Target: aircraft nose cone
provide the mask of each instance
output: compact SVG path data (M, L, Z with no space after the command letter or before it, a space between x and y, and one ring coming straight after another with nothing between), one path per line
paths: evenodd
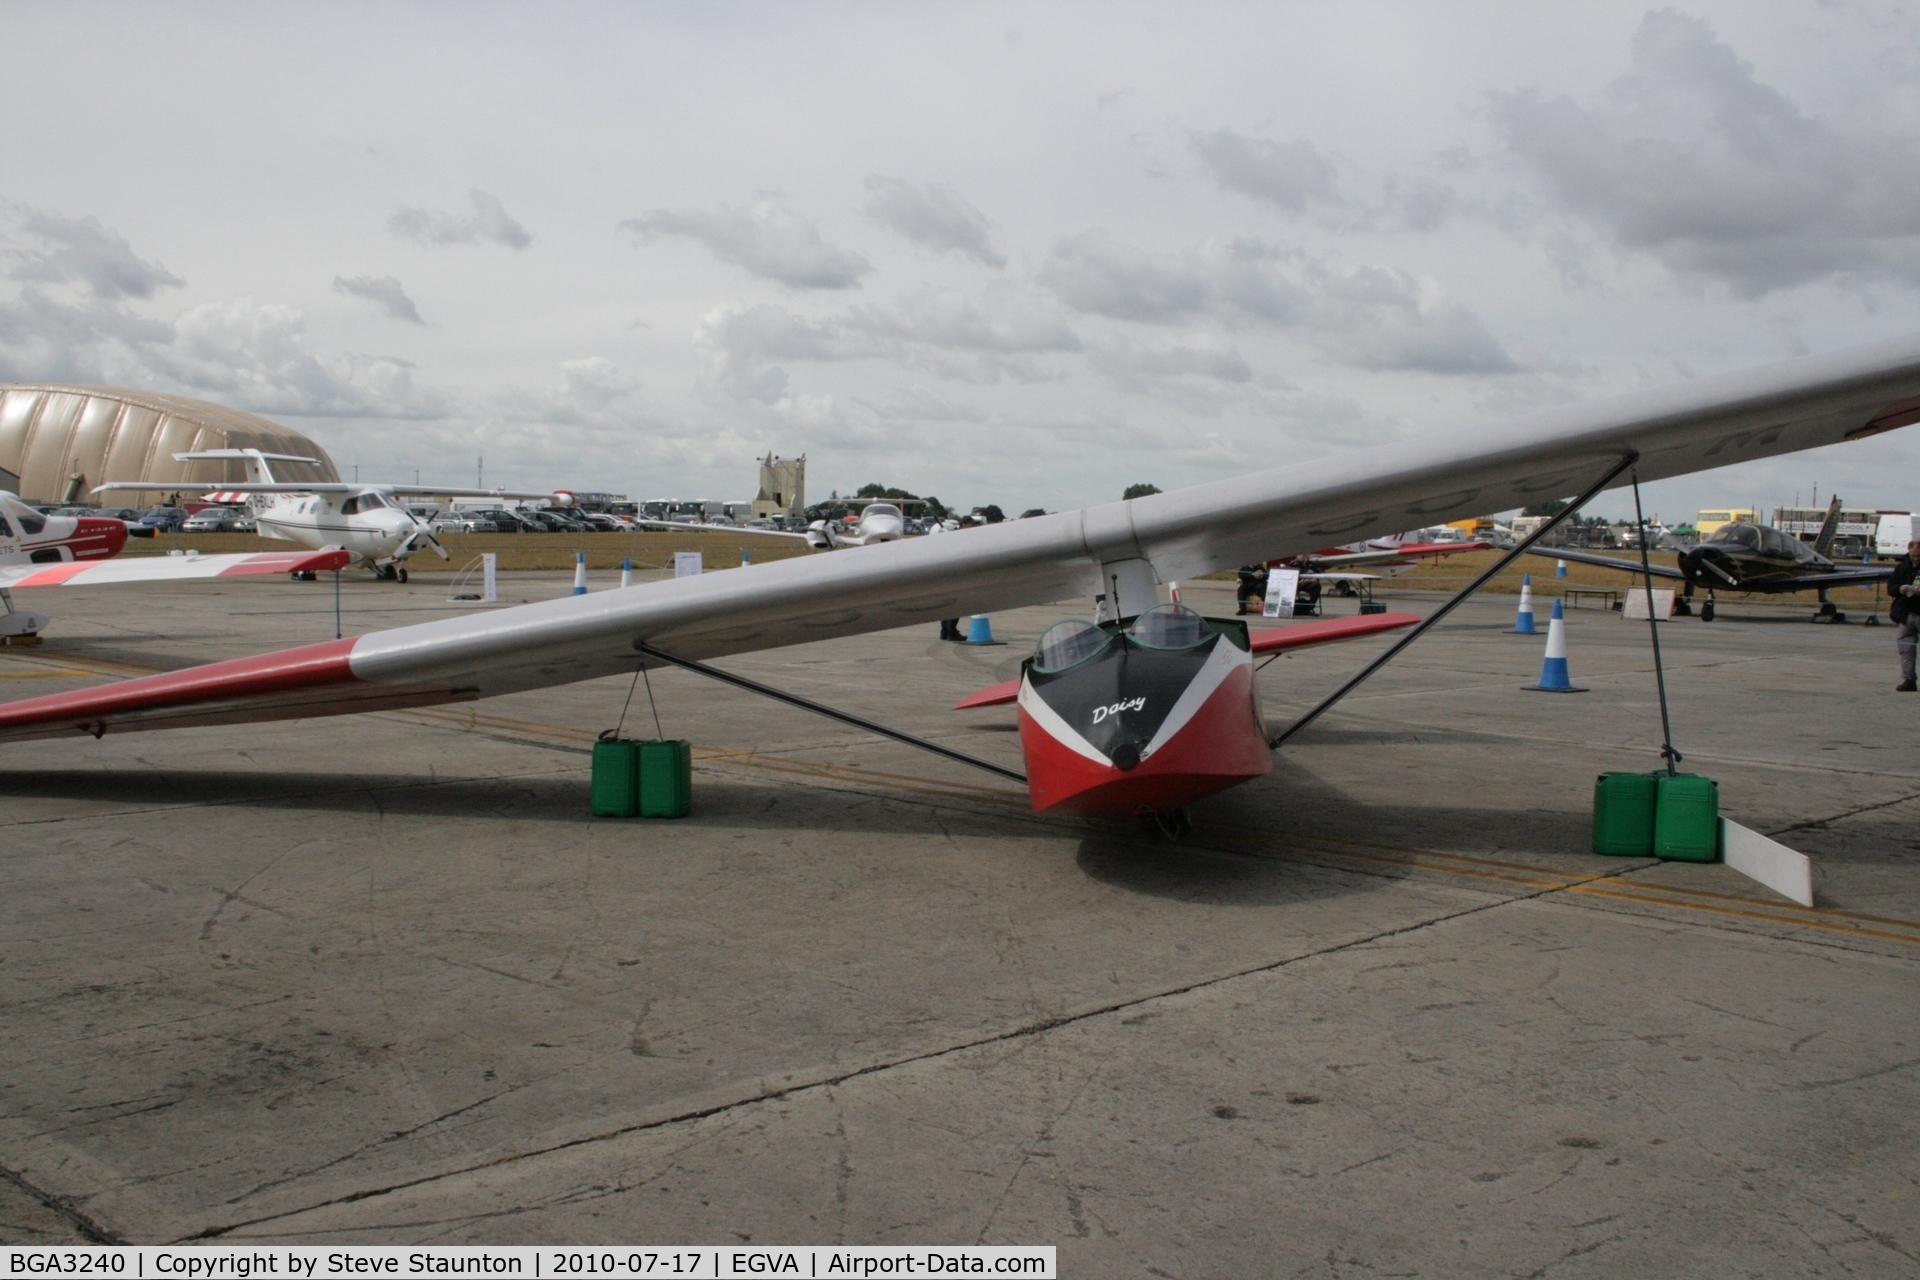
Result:
M111 556L119 553L127 543L128 533L126 524L115 519L81 517L78 521L76 532L77 537L88 542L98 539L104 544L103 556Z

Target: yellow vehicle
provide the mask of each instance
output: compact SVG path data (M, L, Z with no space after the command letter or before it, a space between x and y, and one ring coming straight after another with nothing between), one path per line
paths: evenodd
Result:
M1697 536L1703 541L1722 526L1735 523L1758 524L1756 510L1750 508L1744 509L1725 508L1716 510L1703 510L1699 512L1696 524Z

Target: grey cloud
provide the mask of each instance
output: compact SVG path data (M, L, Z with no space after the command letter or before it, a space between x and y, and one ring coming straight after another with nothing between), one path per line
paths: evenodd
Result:
M718 307L704 318L694 333L707 387L733 397L770 403L787 394L788 377L777 361L830 362L880 358L962 382L1037 381L1058 376L1034 357L1080 350L1079 336L1037 296L1017 286L995 285L975 299L955 290L924 286L887 307L864 307L816 321L774 305Z
M1329 354L1349 365L1372 370L1417 370L1445 374L1484 374L1513 372L1518 365L1474 314L1398 268L1363 267L1347 274L1316 273L1317 295L1313 340Z
M469 193L474 212L465 215L436 212L410 207L399 209L388 222L393 235L430 247L439 247L484 242L499 244L517 251L526 249L534 239L525 227L506 212L500 199L476 188Z
M988 287L977 302L958 290L925 286L905 296L892 308L860 308L847 319L849 327L880 337L941 348L1011 354L1021 354L1078 350L1081 342L1071 328L1029 291L1011 286Z
M410 363L390 357L351 354L326 362L306 351L304 315L296 309L243 297L194 307L174 320L171 343L146 347L141 358L147 368L195 391L216 393L222 401L257 412L298 416L437 418L448 415L452 404L443 394L414 385Z
M564 361L560 363L561 383L559 390L542 392L511 391L494 398L496 413L511 422L591 428L598 432L618 434L631 429L645 409L640 400L642 383L625 375L613 361L603 357L586 357Z
M1297 214L1314 202L1337 203L1334 165L1306 139L1284 142L1242 136L1223 127L1209 133L1191 132L1188 143L1221 186Z
M393 318L415 324L425 324L415 304L405 292L400 282L392 276L374 277L335 278L333 284L334 290L374 302Z
M846 289L859 287L860 278L874 269L863 255L825 243L815 225L783 207L763 203L744 213L724 207L714 212L662 209L618 224L638 242L667 234L688 237L702 244L719 259L795 289Z
M1149 379L1186 376L1199 377L1227 383L1247 383L1253 379L1253 371L1241 354L1229 343L1211 334L1201 334L1140 342L1123 336L1096 348L1092 358L1097 367L1125 385L1144 385Z
M1867 112L1846 123L1807 114L1779 90L1762 83L1704 21L1666 10L1646 15L1631 42L1631 70L1590 105L1533 91L1493 96L1493 119L1507 146L1534 171L1566 212L1590 224L1620 247L1649 253L1682 277L1720 281L1748 297L1838 273L1889 273L1918 279L1915 236L1920 236L1920 139L1900 130L1898 111Z
M1170 255L1160 255L1116 242L1105 233L1092 230L1058 242L1036 278L1076 310L1122 319L1167 324L1205 309L1211 297L1210 285L1190 262Z
M869 217L916 244L935 251L955 253L988 266L1003 267L1006 259L992 248L990 223L984 214L952 190L937 183L919 187L899 179L876 175L868 177L865 184L871 194L866 208Z
M1234 327L1263 326L1295 331L1338 361L1368 369L1401 369L1453 374L1509 372L1517 365L1477 317L1434 285L1393 268L1367 267L1344 273L1312 261L1297 252L1254 239L1209 242L1177 254L1156 253L1117 243L1103 233L1089 232L1058 243L1038 279L1077 310L1138 322L1171 325L1209 319Z
M160 288L182 286L185 282L157 263L140 258L126 239L91 216L77 219L31 209L22 209L21 228L25 235L39 242L39 248L10 252L7 275L17 281L44 284L76 284L84 286L95 298L110 301L126 298L150 299Z

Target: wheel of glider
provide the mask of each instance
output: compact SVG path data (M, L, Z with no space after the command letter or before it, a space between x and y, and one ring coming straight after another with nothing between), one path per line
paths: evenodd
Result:
M1875 614L1871 614L1865 620L1863 625L1868 626L1876 626L1880 625L1879 615Z
M1715 618L1715 606L1711 601L1701 605L1700 615L1702 622L1712 622Z
M397 571L398 581L403 584L408 583L408 570L404 567L400 567Z

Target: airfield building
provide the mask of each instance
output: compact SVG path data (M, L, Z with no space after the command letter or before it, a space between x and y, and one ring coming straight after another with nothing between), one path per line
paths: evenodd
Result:
M173 453L225 448L245 448L315 459L314 463L274 463L275 476L296 481L338 481L339 473L325 450L309 438L258 416L193 399L118 388L44 384L0 384L0 487L36 502L88 502L94 485L114 481L153 482L152 490L115 493L115 504L142 505L200 484L245 482L244 464L225 461L175 462Z

